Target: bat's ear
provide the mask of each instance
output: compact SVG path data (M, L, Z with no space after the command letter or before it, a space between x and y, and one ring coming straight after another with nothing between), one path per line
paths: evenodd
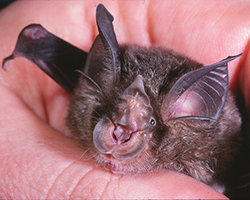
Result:
M227 94L228 90L228 70L227 63L232 60L241 55L229 57L219 62L209 66L203 67L199 69L192 71L182 76L173 86L165 98L162 105L161 113L165 122L171 119L182 118L191 118L200 119L217 120L219 117L226 101Z
M87 58L86 64L84 69L84 73L93 79L102 89L105 93L109 93L112 88L114 84L117 80L119 72L119 62L118 58L119 52L119 48L115 33L112 25L113 17L106 9L102 4L98 4L96 17L99 34L93 44Z

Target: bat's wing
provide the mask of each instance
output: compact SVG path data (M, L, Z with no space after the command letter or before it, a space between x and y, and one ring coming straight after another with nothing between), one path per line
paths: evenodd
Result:
M87 56L87 53L75 47L63 40L50 33L39 24L32 24L27 26L23 29L19 35L17 43L14 52L3 60L3 68L6 69L8 62L12 59L17 58L21 56L28 59L34 63L58 83L66 90L71 93L73 89L77 82L79 75L75 70L82 70L85 64Z
M203 119L216 120L218 119L223 108L226 100L228 89L228 68L227 63L241 55L229 57L219 62L190 72L184 75L176 82L167 95L162 105L162 115L165 121L172 119L181 118L190 118Z
M112 23L113 17L102 4L98 4L96 17L99 33L88 54L74 46L59 38L49 32L40 25L38 24L31 24L24 28L19 35L17 43L14 52L9 56L4 59L2 67L6 69L7 65L10 60L21 56L28 59L34 63L58 83L67 91L71 93L78 81L80 74L82 74L104 92L108 93L118 79L119 67L118 61L119 49Z

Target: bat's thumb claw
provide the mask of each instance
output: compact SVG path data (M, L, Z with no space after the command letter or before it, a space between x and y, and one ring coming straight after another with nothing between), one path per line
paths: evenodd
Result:
M7 66L10 60L14 59L14 57L12 53L11 55L3 59L2 66L2 67L6 72L7 70Z

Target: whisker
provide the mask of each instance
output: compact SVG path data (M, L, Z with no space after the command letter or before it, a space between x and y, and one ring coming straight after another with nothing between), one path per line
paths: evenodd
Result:
M245 174L241 176L240 177L240 181L243 183L241 185L236 188L241 189L242 189L250 186L250 173L246 173L248 174Z
M242 189L250 186L250 182L245 184L244 184L237 187L237 189Z
M87 149L80 155L79 159L82 159L87 153L90 149L89 147L88 149ZM86 159L87 158L83 159L86 160ZM88 158L87 160L89 160Z
M99 112L97 112L94 108L93 111L94 112L100 117L101 116Z
M87 149L80 155L78 159L80 160L87 161L92 160L96 155L96 153L92 154L92 155L88 153L90 149L89 147L88 149Z

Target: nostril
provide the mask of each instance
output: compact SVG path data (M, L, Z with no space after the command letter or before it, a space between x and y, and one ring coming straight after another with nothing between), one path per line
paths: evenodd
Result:
M113 136L117 143L120 144L128 142L131 136L132 132L133 131L126 126L122 126L120 125L118 126L117 126L113 133Z

